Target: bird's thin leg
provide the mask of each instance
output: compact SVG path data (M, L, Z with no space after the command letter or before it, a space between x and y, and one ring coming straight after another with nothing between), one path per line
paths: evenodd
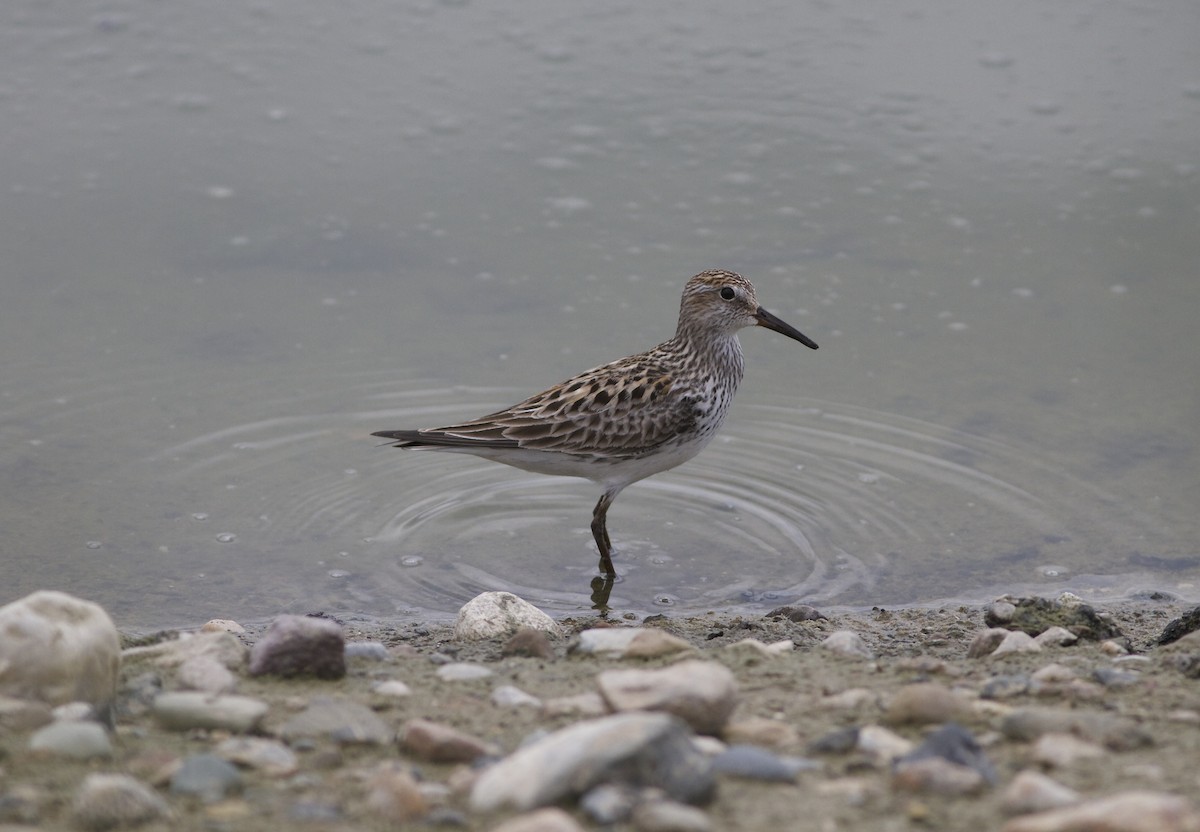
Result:
M617 491L605 491L596 505L593 514L591 529L599 550L600 555L599 568L605 575L615 576L616 572L611 559L611 543L606 526L606 513L616 495Z

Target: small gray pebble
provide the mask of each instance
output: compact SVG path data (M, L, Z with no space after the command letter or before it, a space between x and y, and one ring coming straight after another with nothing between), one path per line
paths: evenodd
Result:
M804 758L782 757L757 746L743 745L733 745L715 757L713 761L716 773L758 780L786 782L793 781L799 772L821 767L819 763Z
M185 758L179 768L171 778L170 791L174 794L184 794L197 796L207 802L215 802L222 799L231 793L240 792L242 787L242 777L234 765L213 754L196 754Z
M1097 668L1092 675L1095 680L1106 687L1126 687L1136 684L1141 681L1141 675L1135 672L1113 668Z
M1013 674L993 677L984 683L980 693L981 698L994 700L1008 698L1026 693L1030 689L1031 683L1030 677L1024 674Z

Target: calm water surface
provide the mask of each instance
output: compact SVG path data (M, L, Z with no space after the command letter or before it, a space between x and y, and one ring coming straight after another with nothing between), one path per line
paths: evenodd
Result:
M630 487L609 514L622 580L612 593L617 612L757 610L789 600L855 607L985 599L1000 591L1075 592L1101 600L1155 590L1200 598L1200 342L1195 323L1200 307L1200 5L1182 0L1124 4L764 3L754 8L675 2L581 10L552 3L421 2L194 4L12 0L0 15L0 603L49 586L101 601L124 627L145 628L315 610L391 618L446 617L479 590L508 588L560 615L586 609L595 555L587 524L598 489L586 481L539 477L464 456L403 454L378 446L370 431L446 423L504 406L578 371L651 346L672 334L682 283L705 267L736 268L756 283L763 304L822 344L816 353L763 329L743 333L749 371L723 435L687 466Z

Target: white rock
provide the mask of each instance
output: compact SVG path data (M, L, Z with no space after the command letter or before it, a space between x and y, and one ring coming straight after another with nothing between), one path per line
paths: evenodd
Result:
M1037 771L1027 768L1018 773L1006 789L1002 797L1002 805L1007 812L1014 814L1022 814L1058 808L1078 803L1081 799L1080 794Z
M772 657L793 652L795 646L792 640L783 640L767 644L758 639L746 638L734 643L727 645L726 649L733 651L741 651L764 657Z
M839 655L871 659L874 655L865 642L857 633L847 630L841 630L833 633L821 643L824 647Z
M1034 638L1034 642L1040 646L1044 647L1059 646L1067 646L1073 644L1078 641L1078 636L1065 628L1058 626L1053 626L1044 631Z
M693 650L689 643L671 634L655 628L628 627L630 628L615 627L613 628L596 628L582 631L579 635L579 640L572 648L574 652L614 656L622 658L649 658Z
M852 688L824 696L816 702L819 707L827 709L853 709L875 703L877 699L877 694L866 688Z
M412 692L411 688L401 680L392 679L378 681L372 685L371 690L378 695L398 698L410 696Z
M663 749L674 736L676 744L681 741L690 747L690 741L685 735L686 730L677 719L669 715L636 712L616 715L575 723L524 746L484 771L475 781L471 791L470 804L474 811L487 812L507 806L524 811L556 802L570 795L582 793L610 775L614 767L648 749Z
M168 805L154 790L128 775L120 774L90 773L86 776L74 800L73 811L77 824L86 829L104 830L122 827L130 827L161 818L169 819L173 816Z
M229 693L236 687L237 677L223 664L212 655L197 655L189 658L179 665L176 677L180 685L185 688L215 693Z
M1145 791L1129 791L1089 801L1073 806L1036 813L1011 820L1001 828L1001 832L1191 832L1200 827L1200 816L1186 798L1175 795Z
M230 737L219 743L214 750L215 754L230 762L250 768L256 769L273 776L289 776L297 771L299 765L297 755L289 748L279 741L258 737Z
M990 655L998 656L1010 653L1041 651L1042 647L1031 636L1021 631L1010 631Z
M1106 752L1101 746L1065 733L1046 733L1039 737L1032 750L1032 758L1036 761L1052 767L1066 767L1078 760L1103 757Z
M444 681L469 681L487 678L493 675L493 671L480 664L464 662L458 662L440 666L435 674Z
M56 591L39 591L0 608L0 695L41 701L53 705L76 701L88 702L100 713L107 713L114 699L120 663L119 635L109 616L99 605Z
M568 813L558 807L553 807L538 810L511 818L492 828L492 832L585 832L584 828Z
M509 592L491 591L476 596L459 610L454 627L455 637L464 640L479 640L511 635L521 628L525 627L557 634L560 629L551 617L530 603Z
M205 657L212 658L230 671L238 671L246 665L249 650L236 636L226 631L211 631L197 634L183 633L176 639L147 646L131 648L123 652L123 656L127 661L149 659L156 667L175 668L194 658Z
M697 733L720 734L737 702L737 686L733 674L721 664L709 661L687 660L661 669L616 669L604 671L597 676L597 686L606 703L615 711L645 710L672 713L687 722Z
M708 815L700 809L673 801L652 800L642 802L635 806L631 820L638 832L709 832L713 827Z
M241 624L233 620L221 619L212 619L205 623L201 628L201 632L220 632L222 631L237 635L245 634L246 630Z
M503 707L533 707L538 708L542 707L542 700L512 685L501 685L494 689L490 698L493 704Z
M912 742L881 726L875 725L869 725L861 728L858 734L857 748L870 756L880 763L890 763L896 759L910 752L914 746Z
M29 740L29 749L33 751L80 759L112 756L113 750L106 730L99 723L72 721L70 722L55 722L36 731Z
M256 728L268 711L268 703L247 696L219 695L197 692L171 692L161 694L155 698L153 705L154 715L165 728L176 730L190 730L194 728L221 729L236 732L249 732Z
M1052 663L1033 672L1030 677L1032 681L1044 684L1061 684L1073 681L1077 678L1077 673L1062 664Z

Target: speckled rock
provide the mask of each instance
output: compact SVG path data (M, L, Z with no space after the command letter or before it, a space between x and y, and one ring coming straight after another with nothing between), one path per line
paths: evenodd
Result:
M597 677L597 686L606 703L615 711L663 711L680 717L699 733L720 734L737 702L737 686L733 674L721 664L709 661L688 660L660 669L614 669L601 672Z
M342 627L332 620L305 616L283 615L275 618L266 634L251 649L249 668L251 675L272 675L284 677L310 676L322 679L339 679L345 675L346 670L344 637Z
M72 813L76 824L85 829L99 831L133 827L147 822L172 818L172 813L167 803L152 789L134 778L124 774L90 773L84 779L73 800Z
M121 658L119 636L110 616L99 605L62 592L42 590L31 594L0 608L0 695L40 701L53 705L76 701L88 702L107 718L114 699Z
M482 593L466 603L459 611L455 622L454 633L456 638L466 640L479 640L512 635L524 627L554 633L559 631L558 626L551 617L533 605L510 592L492 591Z

